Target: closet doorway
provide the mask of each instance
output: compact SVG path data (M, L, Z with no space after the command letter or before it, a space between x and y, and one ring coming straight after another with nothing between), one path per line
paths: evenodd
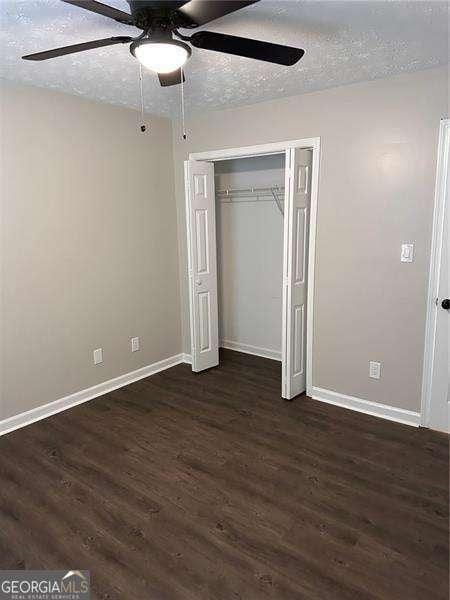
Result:
M281 397L291 399L312 387L312 351L314 260L320 144L320 138L314 138L250 147L192 154L185 163L186 210L192 369L197 372L219 365L219 346L279 360L282 364Z

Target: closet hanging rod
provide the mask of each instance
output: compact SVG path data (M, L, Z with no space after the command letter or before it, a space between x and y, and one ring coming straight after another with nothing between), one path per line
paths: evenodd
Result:
M274 203L274 198L268 196L263 198L262 196L256 197L246 197L242 196L239 200L233 200L231 196L228 198L221 198L220 201L221 204L236 204L259 203ZM280 203L284 203L284 200L281 200Z
M223 197L231 196L240 194L245 196L254 195L271 195L275 192L284 192L284 186L275 185L273 186L260 187L240 188L234 188L219 190L217 190L217 195Z

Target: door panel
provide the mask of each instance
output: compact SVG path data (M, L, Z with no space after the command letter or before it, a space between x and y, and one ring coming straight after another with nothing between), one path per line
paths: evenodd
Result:
M282 394L284 398L290 399L306 390L306 329L307 275L306 270L307 260L311 178L312 150L291 149L286 152L286 184L284 236L284 261L283 270L284 274L283 297L283 373Z
M211 320L210 305L210 292L201 292L198 294L199 310L199 348L200 352L210 351L211 347L210 322Z
M294 283L296 284L300 284L304 283L306 252L304 246L304 240L306 240L306 208L295 208L295 238L296 244L295 248Z
M188 241L189 283L191 325L191 343L192 365L193 371L200 371L218 365L218 323L217 290L216 241L214 173L214 167L212 163L196 161L185 161L185 174Z
M303 358L304 354L303 334L304 326L304 305L294 307L294 341L293 348L294 352L293 371L293 375L297 376L302 374L304 369L304 362Z
M207 210L203 209L197 209L195 212L196 241L197 263L196 262L197 270L197 274L207 274L209 271L209 260L208 237L208 233Z

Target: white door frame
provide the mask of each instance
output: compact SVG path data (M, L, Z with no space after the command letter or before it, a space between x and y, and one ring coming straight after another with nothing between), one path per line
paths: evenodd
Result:
M443 240L443 232L446 198L446 189L450 182L447 182L448 172L448 164L450 148L450 119L442 119L440 123L435 186L433 221L430 261L426 322L424 355L421 402L421 425L425 427L429 426L431 402L431 393L437 321L436 302L439 291L439 276L441 261L441 252Z
M307 354L306 369L307 395L311 396L313 386L312 371L314 311L315 251L316 245L317 213L320 159L320 137L308 138L235 148L230 148L189 154L189 160L208 161L214 162L223 160L285 153L290 148L311 149L313 153L312 162L310 218L309 227L307 298Z

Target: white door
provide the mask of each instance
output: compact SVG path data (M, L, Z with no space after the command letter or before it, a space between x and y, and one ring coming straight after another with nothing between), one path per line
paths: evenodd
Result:
M186 211L188 238L188 255L191 337L192 370L197 372L219 365L218 344L218 311L217 288L216 243L215 199L214 180L214 168L213 163L196 161L185 161Z
M436 272L436 286L433 293L432 318L432 338L431 359L430 363L431 373L429 399L429 411L427 424L431 429L450 432L449 412L450 388L450 359L449 348L450 326L450 278L449 274L450 264L450 236L449 221L450 199L449 165L450 143L450 119L442 127L436 187L436 209L441 216L438 220L438 230L436 234L436 253L434 257ZM430 270L433 271L433 263Z
M283 290L282 372L282 398L291 399L306 390L306 322L307 294L307 262L309 215L311 191L311 177L312 151L304 149L288 149L286 154L285 210L284 223Z

